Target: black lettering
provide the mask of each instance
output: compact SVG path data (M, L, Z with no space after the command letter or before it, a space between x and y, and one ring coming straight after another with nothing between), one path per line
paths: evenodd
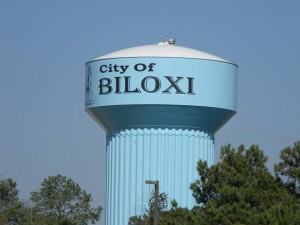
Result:
M174 93L179 94L185 94L180 88L178 85L178 82L184 78L182 77L177 77L177 81L176 79L175 82L171 76L164 76L170 83L171 84L167 89L162 92L163 93L171 94L170 90L173 88L175 88L176 92Z
M130 65L121 65L120 67L122 71L119 73L121 74L125 73L127 69L129 66Z
M108 72L112 72L112 65L110 63L108 66Z
M107 78L103 78L99 80L99 95L106 95L111 93L112 91L111 83L111 79ZM107 90L105 91L104 92L104 87Z
M140 72L141 71L145 71L147 67L145 64L139 63L135 65L134 68L135 70ZM140 68L141 67L143 68Z
M131 77L129 76L124 76L125 82L125 89L124 93L140 93L141 91L137 88L133 89L135 90L130 90L130 81Z
M161 87L161 83L159 79L156 77L152 76L148 76L144 78L143 79L141 83L141 86L144 91L150 93L154 93L159 91ZM150 79L154 80L155 84L153 90L149 90L148 87L148 82Z
M196 94L193 92L193 84L194 78L190 77L187 77L188 81L188 90L187 94L194 95Z
M99 69L101 73L103 73L107 72L107 65L101 65Z
M114 72L119 72L118 68L120 67L116 64L112 67L114 68Z
M155 63L150 63L148 66L149 69L148 70L149 72L153 72L153 66L157 64Z
M114 93L118 94L122 94L122 92L120 90L120 81L121 77L115 77L116 84L115 88L116 86L116 89Z

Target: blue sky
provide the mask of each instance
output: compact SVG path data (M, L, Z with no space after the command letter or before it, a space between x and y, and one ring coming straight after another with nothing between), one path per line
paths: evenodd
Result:
M105 133L84 111L85 62L102 55L121 49L142 45L154 44L165 40L166 35L177 39L176 45L192 48L210 53L226 59L239 65L238 96L238 113L216 135L216 157L221 146L230 143L234 146L258 144L269 158L268 167L272 170L273 164L277 162L280 150L300 139L300 5L299 1L134 1L57 1L9 1L1 0L0 5L0 172L3 178L12 177L18 184L21 199L27 200L30 192L38 189L43 178L51 175L62 174L71 178L92 194L96 203L104 206L105 172Z

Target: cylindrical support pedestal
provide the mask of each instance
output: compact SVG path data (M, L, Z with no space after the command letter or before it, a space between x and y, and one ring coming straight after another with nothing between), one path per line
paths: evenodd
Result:
M160 193L165 192L170 200L175 199L178 203L180 207L186 207L190 208L195 205L195 201L189 188L190 184L196 180L198 176L196 168L199 159L206 160L208 165L212 165L214 158L214 134L197 130L169 129L129 129L107 133L107 195L106 204L106 225L126 225L132 215L142 215L147 207L151 192L151 187L145 184L145 180L158 180L160 185Z

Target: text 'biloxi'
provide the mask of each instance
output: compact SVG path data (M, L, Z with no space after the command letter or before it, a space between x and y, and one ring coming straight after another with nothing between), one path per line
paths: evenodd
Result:
M117 94L140 93L144 92L147 93L155 93L160 92L164 94L184 94L195 95L194 90L194 77L186 76L173 76L169 74L158 74L154 75L156 63L152 63L146 64L142 63L138 63L132 66L134 74L129 74L130 65L108 64L104 64L99 67L99 72L106 76L99 79L99 95L108 95L113 93ZM136 75L136 72L143 72L142 76ZM119 74L119 75L110 77L109 74ZM146 72L151 74L144 75Z

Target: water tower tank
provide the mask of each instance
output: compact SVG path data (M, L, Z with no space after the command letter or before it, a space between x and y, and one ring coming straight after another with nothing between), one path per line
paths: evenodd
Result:
M207 53L175 45L175 39L170 39L164 43L130 48L102 56L86 63L86 97L85 104L86 110L102 127L107 133L106 153L107 159L106 216L106 225L127 225L130 216L143 214L148 202L150 186L145 184L145 180L158 180L160 192L165 192L170 199L176 199L180 206L191 208L196 204L189 187L198 177L196 169L198 159L206 160L211 166L214 159L214 134L236 113L237 81L237 65L215 56Z

